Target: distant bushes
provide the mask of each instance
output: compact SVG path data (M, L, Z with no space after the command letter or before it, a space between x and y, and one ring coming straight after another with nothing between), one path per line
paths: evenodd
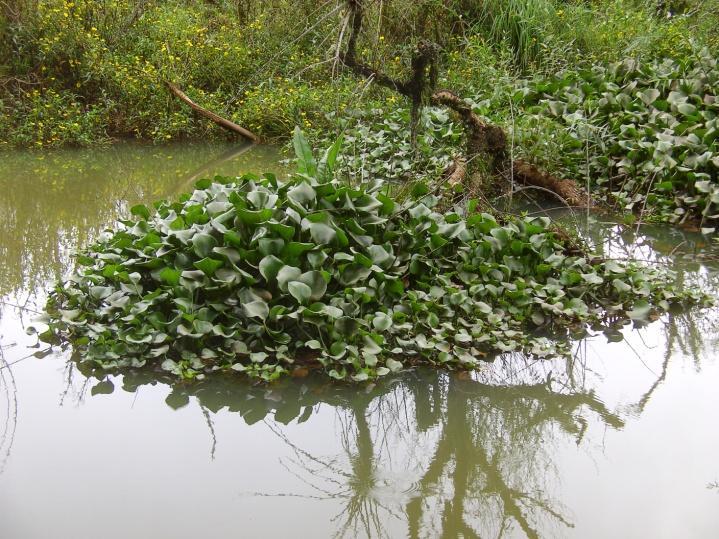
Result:
M121 0L101 3L90 0L12 0L0 6L0 146L91 144L129 136L158 141L226 135L187 109L166 91L164 81L175 82L198 103L238 122L268 138L286 138L295 124L316 131L336 130L336 119L348 108L372 109L386 106L390 91L364 87L365 82L343 76L333 59L342 24L342 5L304 0L242 1L154 0ZM368 4L372 29L364 34L357 49L365 60L397 76L408 73L412 50L420 38L428 36L443 45L443 84L486 100L505 79L545 73L579 64L612 62L629 55L646 59L668 56L682 58L701 44L716 52L719 39L715 32L719 1L688 2L669 17L659 16L654 2L529 0L389 2Z

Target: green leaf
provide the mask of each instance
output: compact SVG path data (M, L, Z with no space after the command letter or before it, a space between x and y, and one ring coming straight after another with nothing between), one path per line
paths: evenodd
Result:
M288 292L288 283L291 281L297 281L300 277L302 273L299 268L287 265L285 265L278 270L277 277L278 287L283 291Z
M282 249L281 257L285 259L295 259L304 253L313 249L317 246L313 243L291 242L284 246L283 251Z
M273 214L273 210L269 209L263 209L254 211L242 208L237 208L236 210L238 218L244 223L250 225L257 225L265 222L272 218Z
M648 88L643 91L638 93L641 100L647 105L651 104L661 95L659 91L655 88Z
M392 318L384 313L377 313L377 315L373 318L372 323L374 328L378 331L383 332L389 329L392 325Z
M340 281L345 285L351 285L359 281L366 279L371 274L371 269L368 268L359 264L348 264L340 268Z
M286 225L279 223L274 223L270 222L265 225L276 234L278 234L287 242L291 241L295 234L295 228L291 226Z
M367 249L373 263L380 267L384 269L388 269L394 263L395 257L390 253L381 245L371 245Z
M317 175L317 166L316 161L310 146L301 129L297 126L294 131L293 136L293 146L297 160L298 172L301 174L306 174L313 177Z
M318 166L317 175L322 181L331 181L334 172L335 166L343 141L344 135L342 133L335 141L325 152Z
M308 286L311 291L310 299L313 301L319 301L324 295L327 289L327 281L323 273L319 271L309 271L304 273L300 276L299 280Z
M294 187L287 192L288 199L301 206L306 207L310 207L311 203L314 203L316 196L316 191L305 181L300 182Z
M638 300L634 305L633 309L627 311L627 316L633 320L646 320L648 316L651 311L651 305L645 300Z
M160 271L159 276L160 280L167 284L174 286L178 286L180 279L181 271L174 268L166 267Z
M94 286L90 288L90 295L95 299L99 300L104 299L111 295L114 290L113 288L104 286Z
M150 211L145 205L139 204L134 206L130 210L131 214L142 218L143 220L148 221L150 217Z
M193 248L198 257L203 258L208 256L218 244L217 240L212 235L205 233L198 233L193 236L192 241Z
M326 224L317 222L318 223L310 223L309 228L310 234L314 242L320 245L328 245L334 241L337 235L336 230Z
M354 335L359 325L356 319L346 316L344 316L337 319L334 324L334 329L339 333L345 335Z
M302 282L298 281L290 281L287 286L289 292L299 303L304 304L308 303L312 295L312 289L306 284Z
M392 372L396 372L400 371L403 367L403 364L399 361L395 360L391 358L388 358L385 362L386 367Z
M214 275L215 272L225 264L221 261L207 257L199 261L194 263L193 265L207 275L210 276Z
M260 273L268 283L272 282L276 277L279 271L284 265L283 261L273 255L267 255L259 262L259 269Z
M269 305L265 301L261 300L254 300L256 301L249 302L242 305L243 310L246 316L253 318L259 318L264 321L269 315Z

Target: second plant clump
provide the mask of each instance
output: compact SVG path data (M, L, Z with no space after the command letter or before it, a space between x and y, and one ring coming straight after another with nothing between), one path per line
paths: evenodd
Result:
M353 185L336 180L333 171L339 149L339 140L318 163L300 132L295 133L299 172L283 183L271 175L203 180L177 202L157 202L155 214L142 205L132 208L137 220L125 220L78 257L78 268L67 282L59 284L49 298L44 339L71 342L81 361L110 369L155 365L187 379L215 371L232 370L269 381L300 367L319 367L332 378L364 381L419 363L473 370L488 353L520 351L543 357L567 352L566 329L579 329L611 319L641 319L683 301L702 301L700 294L673 290L669 276L654 268L571 255L544 218L519 217L502 222L478 210L476 201L460 206L425 183L416 183L407 198L392 197L388 185L380 182Z

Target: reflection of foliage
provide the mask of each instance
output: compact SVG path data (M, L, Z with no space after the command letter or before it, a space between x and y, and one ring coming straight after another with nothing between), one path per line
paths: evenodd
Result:
M559 431L581 442L590 417L612 428L621 429L624 421L609 409L590 391L581 387L583 364L578 360L550 363L513 358L495 363L470 378L420 370L387 380L365 390L329 383L319 377L283 381L274 387L241 386L229 376L204 379L189 385L175 385L167 401L173 407L183 406L195 395L201 407L215 412L226 406L251 424L266 419L268 426L291 451L282 464L309 489L309 494L266 493L262 496L306 496L313 499L341 501L343 508L334 518L339 536L389 536L392 527L407 521L410 536L501 536L514 530L534 538L571 525L561 505L549 494L552 464L550 447ZM283 431L280 424L307 421L321 404L336 407L341 451L338 455L316 455L298 446ZM151 373L127 373L123 388L134 392L140 385L157 381Z
M707 242L707 237L696 232L656 225L645 225L638 228L620 225L598 226L594 223L580 224L583 235L600 255L617 260L641 260L651 265L664 267L673 271L675 276L674 283L678 289L691 289L711 291L719 289L719 277L717 259L719 252L713 244ZM693 358L698 367L699 358L705 351L714 350L719 342L719 320L715 311L701 311L686 310L667 313L665 321L667 339L666 362L674 349Z
M206 176L221 172L238 173L248 167L248 159L262 163L276 161L274 148L257 148L241 159L218 163L213 160L228 146L197 144L180 146L155 146L131 144L121 144L100 151L68 150L42 153L32 152L19 152L3 154L0 160L0 255L4 263L0 266L0 297L19 293L34 294L48 282L60 279L71 266L70 255L117 218L127 214L130 205L173 195L188 177L195 176L199 165L206 163L201 169Z

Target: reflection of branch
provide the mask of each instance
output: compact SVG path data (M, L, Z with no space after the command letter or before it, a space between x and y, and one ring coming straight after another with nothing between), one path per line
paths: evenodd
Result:
M512 519L530 539L539 537L538 531L529 520L525 507L528 503L566 526L573 526L570 522L543 500L529 493L510 487L500 468L502 460L501 452L496 452L490 459L486 443L487 437L485 433L474 434L469 430L474 423L473 416L477 407L471 400L473 395L491 395L491 407L495 410L508 410L517 407L519 401L527 400L543 404L541 414L533 416L523 427L523 432L530 428L539 429L543 424L554 421L565 425L576 409L586 406L597 413L606 422L618 427L623 424L619 418L608 411L604 405L590 394L565 395L552 392L544 385L525 385L514 387L492 386L475 382L466 382L473 391L461 391L454 380L450 380L446 400L446 412L442 424L441 435L427 469L420 482L420 494L407 503L408 536L415 539L420 536L423 506L427 504L430 493L436 488L445 473L449 473L453 489L452 499L445 501L442 519L443 534L462 532L467 537L479 536L465 521L466 502L474 496L473 491L498 496L502 506L502 517L498 535L503 534ZM484 488L472 485L472 478L482 477ZM558 397L560 404L553 404ZM454 463L453 469L449 468L450 463Z
M639 412L642 413L656 389L665 381L667 375L669 362L671 355L671 349L667 347L662 365L662 369L660 374L652 385L641 397L636 406Z
M215 455L217 443L217 440L212 420L206 407L205 407L200 404L200 407L204 416L211 435L212 440L211 451L211 460L215 460Z
M0 475L4 470L5 466L10 456L13 445L18 419L18 410L17 387L13 372L5 357L3 347L0 345L0 381L0 388L5 388L7 413L0 436Z
M212 173L219 168L220 165L233 160L256 146L255 144L248 143L237 148L233 148L222 154L214 160L205 164L187 177L182 182L177 189L177 193L184 193L188 187L192 187L195 181L199 179L208 173Z
M289 459L299 469L303 469L313 480L307 479L295 471L289 469L284 462L280 462L289 472L303 483L321 494L321 496L306 496L321 499L344 499L343 509L331 519L332 522L341 521L335 536L340 538L347 535L356 536L361 528L366 536L379 537L388 536L385 531L381 512L398 519L399 515L375 498L374 493L376 486L376 468L374 444L369 424L366 419L367 409L371 399L361 399L362 403L353 412L355 429L350 428L350 423L343 423L341 436L344 449L352 470L347 472L338 467L334 459L321 459L300 448L292 442L272 422L264 421L268 428L282 440L294 452L296 459ZM333 492L316 484L317 479L336 485L337 490ZM340 480L327 476L326 472L337 475ZM354 436L350 436L350 431L354 431ZM288 494L275 494L282 497ZM291 495L304 497L304 495Z

